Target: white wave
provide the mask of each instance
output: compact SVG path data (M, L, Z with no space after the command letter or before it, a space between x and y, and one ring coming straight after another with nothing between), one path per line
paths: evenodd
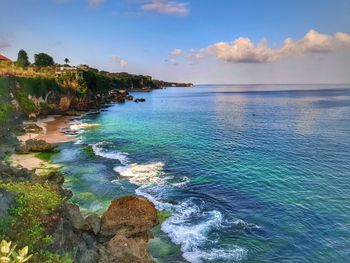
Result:
M76 123L78 124L74 124L70 126L70 130L73 131L78 131L90 128L98 127L100 126L99 124L91 123Z
M92 148L95 154L102 157L109 159L119 160L121 164L126 165L128 164L128 153L122 152L112 152L105 149L102 146L107 144L105 142L101 142L93 145L92 144Z
M163 162L154 162L156 163L142 164L136 164L136 163L125 166L118 166L114 168L115 171L119 173L122 177L127 177L130 181L131 182L138 185L151 184L164 184L165 182L165 178L161 178L164 174L163 170L164 164Z
M195 250L190 252L186 252L183 254L184 258L193 263L199 263L203 261L204 260L206 261L223 260L226 262L233 262L240 261L246 258L248 252L246 249L236 246L229 249L212 249L208 251L199 250Z
M155 204L157 210L166 210L172 212L172 216L163 222L161 228L175 244L180 245L183 256L186 260L192 263L200 263L209 260L223 260L227 262L231 262L238 261L246 257L247 253L246 249L235 246L231 246L228 248L212 248L208 250L208 247L217 246L217 240L210 240L208 235L212 232L224 228L225 221L221 212L216 210L208 211L204 211L204 201L198 199L190 198L178 204L169 203L162 200L163 196L162 192L163 186L141 186L136 191L137 194L145 197Z

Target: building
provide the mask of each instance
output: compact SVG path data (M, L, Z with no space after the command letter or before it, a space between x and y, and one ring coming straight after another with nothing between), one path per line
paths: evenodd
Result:
M0 61L12 61L10 59L1 54L0 55Z

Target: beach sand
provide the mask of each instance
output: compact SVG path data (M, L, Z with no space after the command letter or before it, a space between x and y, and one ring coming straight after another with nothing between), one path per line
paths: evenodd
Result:
M19 140L23 142L30 139L41 139L46 141L50 143L59 143L71 141L74 141L74 138L67 135L60 131L61 129L70 127L72 118L71 116L50 116L46 118L37 121L34 123L44 129L42 133L27 133L18 137ZM34 171L39 175L44 175L51 170L60 168L60 165L52 164L48 162L42 160L37 157L35 153L30 153L28 154L14 154L10 156L9 160L12 166L18 166Z

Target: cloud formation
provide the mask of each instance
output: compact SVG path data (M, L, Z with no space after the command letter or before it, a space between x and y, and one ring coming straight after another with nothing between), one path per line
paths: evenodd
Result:
M295 55L303 55L309 53L323 53L334 52L346 48L350 48L350 35L346 33L338 32L333 35L322 34L314 30L310 30L302 39L296 41L290 38L285 39L283 45L279 48L270 48L266 39L262 39L259 43L255 44L248 38L241 37L229 43L225 42L220 42L210 46L202 50L201 53L207 53L215 56L217 59L228 62L245 63L266 63L275 61L283 57Z
M11 44L6 40L2 38L0 38L0 51L5 49L11 47Z
M180 56L182 54L182 50L180 49L175 49L169 53L171 56Z
M141 7L141 9L145 11L152 11L163 14L172 14L176 15L185 16L189 14L189 4L184 2L173 1L165 0L151 0L144 3Z
M123 59L122 58L119 62L120 66L122 67L126 67L128 65L128 61L127 61Z
M89 7L94 8L95 8L101 5L105 0L87 0Z
M119 66L123 68L127 66L129 64L127 60L120 58L116 56L112 56L112 58L111 58L113 62L113 63L118 64L119 64Z

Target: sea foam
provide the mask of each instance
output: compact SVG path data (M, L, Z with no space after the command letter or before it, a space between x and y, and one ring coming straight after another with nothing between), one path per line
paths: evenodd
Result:
M93 150L96 156L97 155L108 159L119 160L122 165L127 165L128 163L128 153L122 152L117 152L106 149L103 147L110 145L110 143L104 142L98 142L100 143L93 144L92 147Z

